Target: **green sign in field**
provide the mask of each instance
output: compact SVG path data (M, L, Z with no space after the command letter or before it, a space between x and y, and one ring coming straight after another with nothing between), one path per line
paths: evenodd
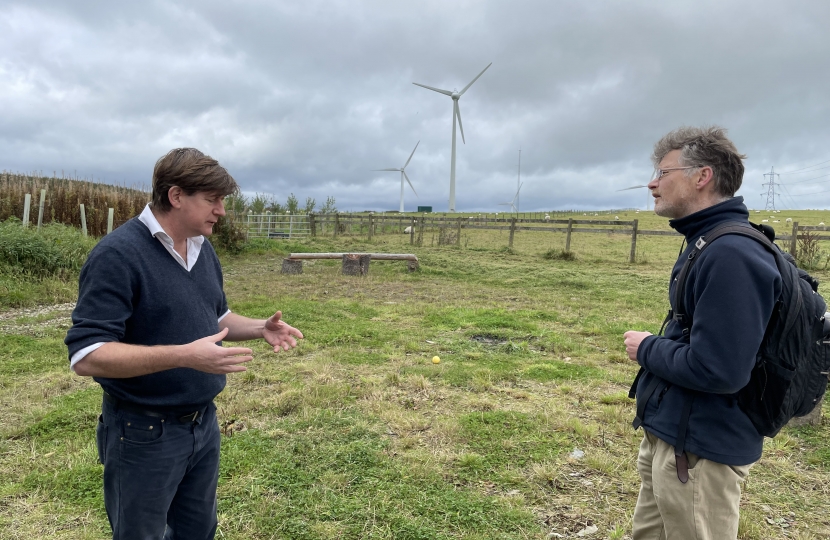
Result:
M431 213L432 211L432 206L418 206L417 208L417 212L422 213L422 212L426 212Z

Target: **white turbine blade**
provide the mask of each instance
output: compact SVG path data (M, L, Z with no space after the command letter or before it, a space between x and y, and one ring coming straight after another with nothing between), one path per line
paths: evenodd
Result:
M461 123L460 108L458 101L459 100L454 100L454 114L456 114L462 138L462 142L466 145L465 141L462 122Z
M402 170L399 168L385 168L387 169L383 169L373 170L374 171L395 171L399 172Z
M521 183L511 203L511 205L513 205L518 197L519 197L520 191L523 184L524 183Z
M637 186L633 186L615 191L623 191L642 188L646 188L649 186L645 185L635 185Z
M484 68L481 73L480 73L466 86L459 93L459 95L463 95L470 87L492 64L492 61L488 66Z
M428 89L441 93L448 96L452 96L452 92L447 90L444 90L413 82L412 84Z
M402 170L408 165L418 146L420 141L418 141L410 156L409 157L409 158L403 167Z
M404 176L406 180L413 192L414 194L415 192L416 197L418 196L410 180L406 174L405 171L402 171Z

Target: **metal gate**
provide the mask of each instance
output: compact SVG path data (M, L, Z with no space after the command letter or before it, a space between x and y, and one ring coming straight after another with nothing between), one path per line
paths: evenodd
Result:
M311 232L309 218L307 215L287 215L270 214L265 214L256 215L246 215L244 221L246 228L248 238L265 238L282 239L303 238L309 236Z

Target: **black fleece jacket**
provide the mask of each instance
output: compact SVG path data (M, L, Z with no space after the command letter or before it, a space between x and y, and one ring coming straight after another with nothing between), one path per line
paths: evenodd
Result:
M738 406L735 395L748 381L766 328L782 286L781 278L772 255L756 240L735 235L725 235L706 248L690 271L685 288L685 300L688 314L692 317L691 333L685 337L679 324L670 321L663 336L648 336L641 344L637 355L639 364L646 370L638 385L638 401L648 398L643 419L643 428L674 446L685 396L691 391L694 396L689 422L685 449L706 459L729 465L745 465L757 461L762 455L763 438ZM675 278L696 241L721 223L729 221L748 223L749 214L741 197L735 197L685 217L670 221L671 226L685 236L689 245L672 269L669 299L674 295ZM655 375L670 383L667 391L647 396L640 395Z

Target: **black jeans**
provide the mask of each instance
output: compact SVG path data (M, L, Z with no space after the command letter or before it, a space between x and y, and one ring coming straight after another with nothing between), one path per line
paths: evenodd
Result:
M100 460L104 465L104 500L114 540L213 540L217 527L216 496L219 470L220 436L214 405L210 404L192 421L173 414L156 414L151 416L105 399L97 428L96 439Z

